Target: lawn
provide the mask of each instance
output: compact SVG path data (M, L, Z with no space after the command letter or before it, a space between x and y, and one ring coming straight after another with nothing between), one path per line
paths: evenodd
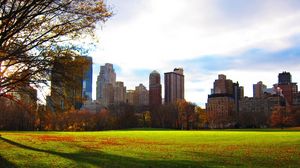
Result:
M0 132L0 167L131 167L150 167L154 168L159 167L267 167L299 167L300 163L300 131L294 130L231 130L197 131L149 130L124 130L120 131L86 132Z

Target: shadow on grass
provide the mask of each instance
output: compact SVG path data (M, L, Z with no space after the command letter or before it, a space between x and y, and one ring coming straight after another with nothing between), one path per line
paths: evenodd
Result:
M32 151L45 153L58 156L67 159L74 161L77 165L68 165L74 168L74 166L79 167L88 167L92 166L97 167L105 167L103 168L110 167L145 167L149 168L153 167L190 167L188 168L195 167L206 167L203 165L210 165L213 163L202 163L194 161L184 160L146 160L138 158L127 157L118 155L109 154L104 152L91 150L87 151L85 150L74 153L67 153L41 149L36 148L18 143L0 136L0 140L20 148ZM6 160L3 160L3 166L0 163L0 167L15 167L14 165ZM31 163L35 165L34 167L46 167L41 163Z
M0 167L3 168L15 168L16 166L12 163L6 159L4 158L0 155Z

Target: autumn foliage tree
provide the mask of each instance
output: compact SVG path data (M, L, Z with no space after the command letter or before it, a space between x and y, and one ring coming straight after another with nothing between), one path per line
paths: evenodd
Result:
M282 128L286 126L287 125L288 117L287 113L286 108L285 106L275 106L272 111L271 120L271 126L274 127L280 127Z
M195 128L207 128L208 126L208 119L206 111L200 107L196 106L198 107L195 107L196 118L195 119Z
M185 129L189 130L192 125L193 122L195 118L195 105L192 103L188 102L184 100L178 100L176 104L176 105L178 109L178 118L177 122L180 129Z
M295 126L299 126L300 124L299 120L300 118L300 107L294 106L286 106L288 107L282 106L275 106L273 110L272 109L272 114L270 118L272 128L273 127L282 127L280 128Z
M17 101L19 100L4 98L5 97L0 97L0 130L34 130L35 115L35 111L31 108L30 109L30 105L23 102Z
M72 43L80 38L89 36L92 39L97 24L105 22L112 14L102 0L2 0L0 3L0 87L0 96L4 96L5 94L19 86L25 80L37 86L41 83L46 83L52 64L56 57L68 55L77 56L76 48Z

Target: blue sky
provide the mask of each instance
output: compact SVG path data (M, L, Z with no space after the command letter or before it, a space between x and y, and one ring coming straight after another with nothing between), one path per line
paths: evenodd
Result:
M224 74L230 79L245 87L245 96L252 96L252 84L262 81L269 87L276 83L278 73L285 71L291 72L293 81L300 82L300 0L294 0L175 0L106 0L106 2L114 12L114 16L109 19L104 25L98 27L97 34L99 42L90 54L94 60L94 97L95 95L95 83L99 70L99 66L108 62L114 64L117 74L117 80L124 82L128 89L133 89L141 83L148 87L148 79L151 71L156 70L160 72L163 83L163 74L172 70L176 67L183 67L185 77L185 96L187 100L202 106L206 103L208 95L218 74Z

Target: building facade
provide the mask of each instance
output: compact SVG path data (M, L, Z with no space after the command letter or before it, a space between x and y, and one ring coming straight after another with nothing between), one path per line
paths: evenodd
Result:
M267 88L267 86L262 83L264 82L260 81L258 82L256 83L258 84L253 84L253 97L256 98L262 98L264 96L264 92L266 92Z
M97 76L96 93L96 100L106 106L110 104L114 103L114 88L116 84L116 74L112 64L108 63L104 64L106 65L100 67L100 71L98 77Z
M160 106L162 103L161 88L162 90L160 75L157 71L152 71L149 77L149 106L152 108Z
M116 80L116 75L115 71L113 67L113 64L107 63L105 65L100 67L100 71L98 77L97 76L96 93L96 100L98 101L102 101L106 102L107 101L102 99L108 99L104 96L104 92L108 92L104 90L104 88L108 88L110 87L104 85L110 85L115 86Z
M210 128L223 128L230 127L234 124L235 118L235 100L230 95L224 94L214 94L208 96L208 100L206 106L207 115L209 123Z
M239 120L238 122L241 127L247 128L251 128L255 127L256 128L260 128L269 127L270 125L270 118L272 114L272 110L277 106L283 107L285 103L285 101L283 97L277 94L266 94L262 97L258 98L252 97L254 98L244 98L240 100Z
M218 78L214 83L213 94L233 94L233 84L232 80L226 79L226 75L222 74L220 74L219 73Z
M133 105L134 103L134 94L135 90L128 90L126 91L126 95L125 100L126 98L125 102L128 104Z
M278 84L274 84L274 88L275 88L280 92L281 92L285 99L288 106L292 106L296 104L297 102L298 88L297 83L293 83L292 81L292 77L290 73L285 71L281 73L279 73L278 78Z
M92 57L88 57L86 56L82 58L86 59L86 68L87 68L84 74L83 79L83 91L82 89L83 93L81 94L83 94L83 98L86 100L87 100L91 101L92 99L92 91L93 75L93 62Z
M174 103L178 100L183 100L184 98L184 80L183 69L181 68L175 68L173 72L168 72L164 74L165 88L165 95L164 99L166 104L173 103Z
M243 98L244 96L244 88L237 83L233 83L232 80L226 79L226 75L221 74L217 76L219 78L215 80L213 85L212 94L208 96L208 100L206 106L206 110L208 117L209 124L211 128L220 128L233 127L236 125L239 112L239 100Z
M278 74L278 84L285 84L292 83L292 77L290 73L285 71L283 72Z
M143 84L139 84L141 85L135 87L133 103L135 105L145 106L149 105L149 92Z
M114 89L114 102L115 104L124 103L126 99L126 87L125 87L123 82L119 81L117 81L115 86Z
M48 96L47 99L48 108L52 111L64 111L69 109L72 107L79 110L82 106L84 101L83 93L85 92L83 90L84 76L88 70L85 68L89 66L90 62L86 57L69 57L61 57L55 60L53 66L51 73L51 96ZM88 66L83 66L83 64L86 65ZM88 92L89 89L85 90Z
M100 99L100 103L104 105L105 106L107 106L114 103L114 88L113 84L109 83L105 83L102 88L102 98Z

